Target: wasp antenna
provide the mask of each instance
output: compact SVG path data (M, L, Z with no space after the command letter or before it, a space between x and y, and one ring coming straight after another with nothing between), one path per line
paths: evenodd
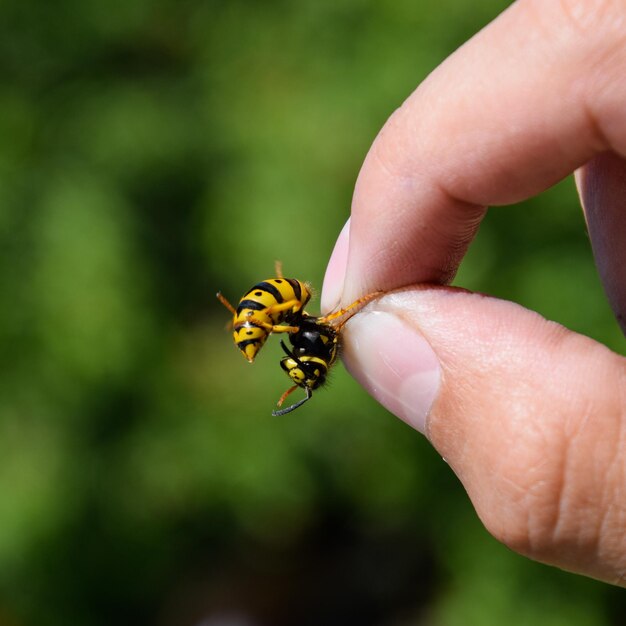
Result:
M295 354L287 347L285 343L281 339L280 344L283 350L287 355L288 356L294 360L299 364L301 364L301 362ZM284 397L289 394L285 394L285 395L279 402L278 406L280 406L284 400ZM294 390L292 389L287 393L289 393Z
M272 411L272 416L281 416L289 413L296 409L302 405L306 402L312 397L312 391L307 387L305 387L307 396L296 403L284 409ZM278 403L278 406L280 406L286 397L293 391L297 388L297 385L288 390L281 398Z
M282 262L278 260L275 260L275 273L276 277L281 279L284 278L282 268Z

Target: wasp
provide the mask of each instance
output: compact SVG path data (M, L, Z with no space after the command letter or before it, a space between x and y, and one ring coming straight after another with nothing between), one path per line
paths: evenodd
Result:
M317 389L325 383L330 369L336 361L340 347L341 331L349 319L371 300L382 293L378 291L363 297L344 308L325 316L312 316L303 309L312 297L309 283L283 277L281 265L276 262L276 277L258 283L245 293L236 308L218 291L217 298L233 315L232 325L235 344L249 362L253 361L271 333L288 333L291 349L281 339L281 346L286 355L279 364L295 384L280 397L277 404L280 408L287 397L298 388L303 388L306 394L304 398L286 408L273 411L271 415L278 416L287 414L299 407L311 398L313 390Z
M276 277L259 282L246 292L239 302L236 309L219 291L216 296L233 315L232 325L234 342L248 361L251 364L271 333L294 333L298 331L300 318L304 315L304 308L311 298L311 291L309 285L301 281L283 276L281 264L276 262Z
M286 355L279 364L295 384L280 397L277 406L281 407L287 397L298 388L303 388L306 394L304 398L286 408L272 411L273 417L287 414L301 406L312 397L312 391L322 386L326 381L328 373L337 358L340 347L341 331L349 319L370 301L383 292L374 292L357 300L347 307L324 317L311 316L305 313L301 317L298 331L288 334L292 346L291 350L281 339L281 346ZM339 323L332 323L339 319Z

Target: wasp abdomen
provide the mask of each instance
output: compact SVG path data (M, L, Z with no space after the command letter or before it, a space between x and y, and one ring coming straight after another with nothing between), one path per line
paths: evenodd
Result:
M304 306L310 301L311 293L306 284L295 279L279 277L265 280L255 285L245 293L235 310L221 295L220 299L233 313L233 337L237 346L248 361L252 362L270 334L274 332L297 332L298 322L303 313Z

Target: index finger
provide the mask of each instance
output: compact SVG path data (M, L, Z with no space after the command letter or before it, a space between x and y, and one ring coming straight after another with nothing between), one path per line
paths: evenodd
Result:
M388 290L416 282L450 282L488 206L512 203L539 193L607 149L626 155L626 97L623 4L604 0L546 2L542 0L519 0L439 66L391 117L375 141L360 172L353 199L349 250L343 288L344 303L373 290ZM329 304L342 293L341 280L325 282L325 304Z

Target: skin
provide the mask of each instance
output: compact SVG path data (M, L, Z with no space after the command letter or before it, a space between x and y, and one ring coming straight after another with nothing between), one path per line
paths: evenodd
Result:
M453 276L488 207L513 203L539 193L574 171L599 274L619 323L626 330L626 37L626 0L519 0L433 71L387 122L368 153L355 188L351 218L338 240L326 274L322 302L326 311L378 289L390 292L351 320L345 330L345 360L350 371L379 402L427 436L462 481L485 527L499 540L528 557L626 587L626 359L596 343L511 302L444 286Z

